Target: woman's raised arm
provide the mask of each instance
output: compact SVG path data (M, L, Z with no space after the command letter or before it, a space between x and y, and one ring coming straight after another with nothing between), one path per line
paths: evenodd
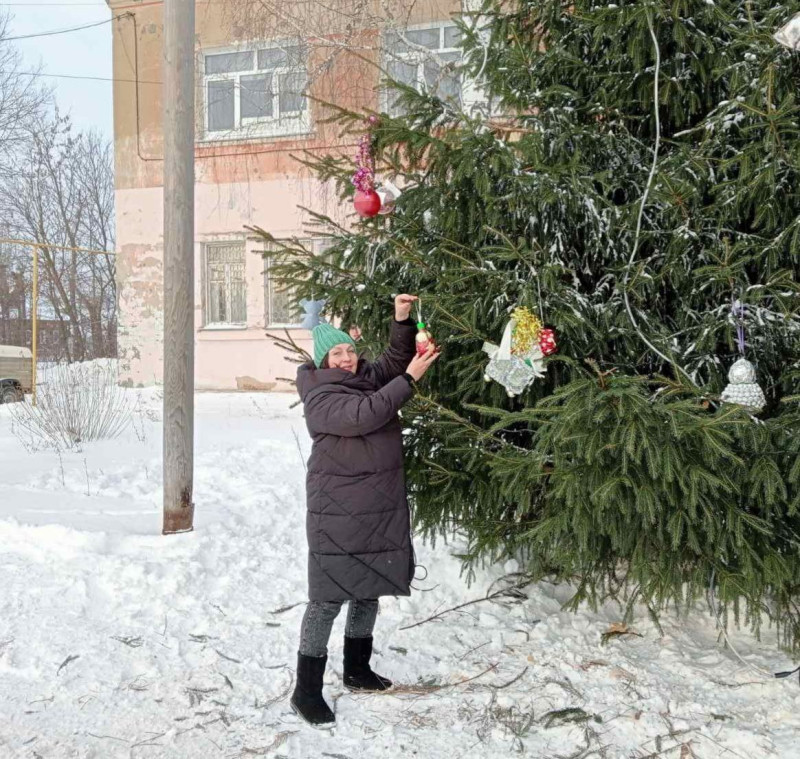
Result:
M380 388L396 377L401 376L416 353L415 339L416 335L416 324L410 317L412 303L418 300L417 296L406 294L400 294L395 299L395 312L391 327L389 347L372 363L373 374Z

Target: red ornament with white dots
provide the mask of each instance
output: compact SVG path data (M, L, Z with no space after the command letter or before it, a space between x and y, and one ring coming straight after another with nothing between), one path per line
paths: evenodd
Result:
M539 338L539 346L544 356L548 356L556 352L558 348L557 347L554 330L550 328L543 328L540 333Z

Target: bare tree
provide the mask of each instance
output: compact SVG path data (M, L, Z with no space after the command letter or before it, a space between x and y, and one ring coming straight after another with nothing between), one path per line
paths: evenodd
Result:
M89 132L78 142L76 171L84 195L85 205L84 226L82 235L83 245L90 249L109 251L114 250L114 205L113 154L111 142L97 132ZM116 333L117 329L115 256L110 255L90 255L87 260L88 278L81 290L83 304L89 319L94 357L116 356Z
M50 99L50 92L39 85L35 72L26 71L21 54L11 43L5 41L8 36L9 15L0 9L0 185L4 186L13 177L17 157L23 153L28 142L30 131L30 124L44 112ZM29 269L26 252L8 244L0 244L0 342L26 344L26 323L28 316L28 296L25 283L29 280ZM7 238L13 236L7 215L0 208L0 237Z
M29 123L37 116L42 113L50 98L50 93L38 83L36 73L24 70L21 53L10 43L4 41L8 35L9 15L0 9L0 175L6 176L10 168L10 160L14 153L21 149L27 138Z
M113 178L110 147L107 141L93 133L74 133L68 117L61 117L56 110L54 115L45 112L32 118L27 127L25 150L16 151L10 162L13 170L0 188L0 215L11 236L43 243L39 249L43 316L51 321L58 333L59 355L51 357L72 361L114 355L116 343L114 255L97 255L81 252L78 248L109 250L113 247Z

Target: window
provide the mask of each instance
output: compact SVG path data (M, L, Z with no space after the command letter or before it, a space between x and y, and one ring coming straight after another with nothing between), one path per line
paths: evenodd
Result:
M300 327L304 316L303 311L299 304L293 288L280 288L279 284L270 277L271 257L267 257L265 272L265 322L267 327L283 327L296 328ZM333 243L333 238L312 238L298 241L308 250L312 250L315 255L322 255Z
M308 132L310 128L308 103L303 93L307 83L305 46L294 44L266 46L231 52L204 53L204 125L205 139L211 140L284 135Z
M210 243L205 246L205 274L206 282L204 322L206 326L233 325L246 326L247 317L246 310L245 245L242 241L241 242Z
M387 71L393 79L419 89L423 89L434 93L443 100L461 104L462 77L456 66L461 59L460 42L460 30L452 24L444 24L430 27L387 32L384 37L384 53ZM387 95L386 109L395 116L401 111L397 104L398 93L390 91Z

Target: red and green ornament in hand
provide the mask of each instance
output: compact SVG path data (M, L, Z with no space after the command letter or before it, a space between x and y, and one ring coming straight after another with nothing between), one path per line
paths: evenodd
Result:
M426 328L426 324L420 320L417 324L418 332L415 339L416 343L416 349L417 355L425 355L431 347L437 347L430 331Z

